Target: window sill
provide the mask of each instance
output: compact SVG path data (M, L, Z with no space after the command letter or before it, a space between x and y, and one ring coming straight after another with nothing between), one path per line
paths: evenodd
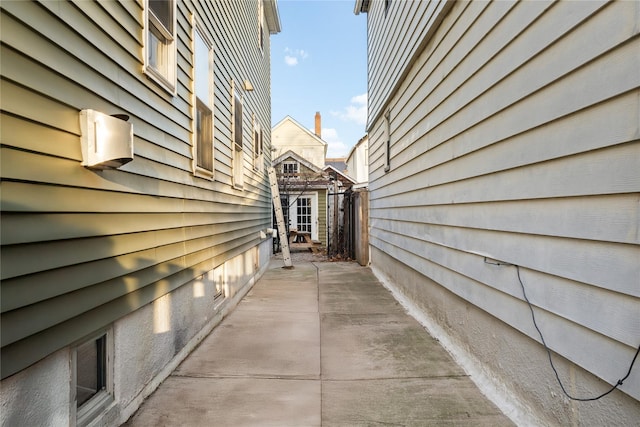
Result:
M207 179L205 180L213 181L214 179L214 172L196 166L194 170L193 171L193 175L198 178Z
M175 97L177 93L176 90L176 84L172 83L159 72L153 68L147 66L144 70L144 74L148 77L162 89L166 92L173 97Z
M103 390L87 402L77 410L77 421L76 426L81 427L86 426L95 420L100 414L108 409L109 405L114 402L113 395L108 392Z

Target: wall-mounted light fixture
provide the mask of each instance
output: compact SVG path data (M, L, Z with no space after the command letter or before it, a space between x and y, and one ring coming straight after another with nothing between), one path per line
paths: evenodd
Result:
M83 160L82 165L88 168L97 169L112 169L117 168L133 160L133 125L127 122L129 116L122 114L110 116L91 109L85 109L80 112L81 144Z
M247 79L245 79L243 83L243 86L244 90L249 92L254 91L254 88L250 81Z

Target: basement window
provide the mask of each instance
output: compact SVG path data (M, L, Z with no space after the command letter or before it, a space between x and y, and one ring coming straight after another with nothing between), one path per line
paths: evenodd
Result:
M113 395L111 383L111 375L112 355L110 348L111 334L106 332L83 342L74 348L73 357L75 392L75 406L78 426L86 425L96 418L113 400Z

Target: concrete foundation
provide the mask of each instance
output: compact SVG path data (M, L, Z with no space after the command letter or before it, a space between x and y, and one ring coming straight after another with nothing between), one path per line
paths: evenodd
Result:
M580 426L637 425L640 418L640 406L636 400L617 390L604 398L593 402L578 402L570 400L563 394L550 367L547 354L542 345L455 295L428 278L372 246L372 270L408 307L413 313L448 350L465 369L483 392L519 425ZM573 395L592 395L602 393L612 387L559 355L553 354L554 363L565 385Z

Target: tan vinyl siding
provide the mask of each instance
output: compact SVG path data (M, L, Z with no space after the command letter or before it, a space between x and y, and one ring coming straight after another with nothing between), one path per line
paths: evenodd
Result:
M640 130L640 41L637 21L640 11L638 2L455 2L443 23L408 65L408 71L390 99L385 99L391 76L378 71L375 55L370 56L370 89L378 91L372 100L370 131L371 244L459 296L538 341L513 267L495 268L484 264L484 255L518 265L550 349L609 383L623 376L638 345L640 294ZM391 170L384 173L384 122L375 109L385 104L391 111ZM640 381L631 379L620 388L636 400L640 399ZM387 31L371 35L371 27L384 18L370 11L370 50ZM387 44L399 43L405 31L399 27ZM392 2L405 7L416 2Z
M327 247L327 190L318 190L318 236L323 246Z
M253 113L264 131L265 155L270 162L269 37L265 38L265 54L261 53L256 40L246 38L257 25L257 2L177 2L177 89L173 97L143 74L143 2L2 2L2 165L2 378L6 377L186 283L259 244L259 231L271 226L271 202L266 176L251 167L251 118ZM214 42L214 121L215 181L198 178L192 174L192 17L194 12ZM88 107L108 114L127 113L134 128L134 160L118 170L92 171L81 167L79 111ZM231 188L230 155L230 82L248 78L257 89L244 97L245 190Z

